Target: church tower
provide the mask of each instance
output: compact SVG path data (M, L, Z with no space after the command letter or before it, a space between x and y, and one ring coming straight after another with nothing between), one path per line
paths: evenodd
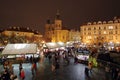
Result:
M51 29L51 25L50 20L49 18L46 22L45 28L45 32L47 32L51 30L50 27Z
M62 28L62 20L60 18L60 14L58 9L55 17L55 30L61 30Z

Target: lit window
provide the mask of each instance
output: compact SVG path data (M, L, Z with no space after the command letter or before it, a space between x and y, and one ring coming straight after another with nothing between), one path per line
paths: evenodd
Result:
M91 36L86 37L89 39L91 39Z
M106 34L106 31L104 31L104 34Z
M107 28L112 29L113 29L113 26L110 26Z

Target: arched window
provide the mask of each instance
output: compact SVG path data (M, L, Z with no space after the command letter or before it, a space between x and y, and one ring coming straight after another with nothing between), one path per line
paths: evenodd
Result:
M118 29L116 25L115 28L116 29Z
M83 29L86 31L86 28Z
M106 30L106 27L104 27L104 30Z
M88 28L88 30L91 30L91 28Z
M101 29L99 26L99 31Z
M94 27L94 30L96 30L96 27Z

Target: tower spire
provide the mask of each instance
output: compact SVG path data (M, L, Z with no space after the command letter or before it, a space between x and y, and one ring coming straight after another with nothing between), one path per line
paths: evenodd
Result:
M60 15L59 10L57 10L56 17L56 19L60 19Z

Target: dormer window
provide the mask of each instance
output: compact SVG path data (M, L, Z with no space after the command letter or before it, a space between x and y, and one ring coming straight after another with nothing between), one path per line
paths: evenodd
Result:
M13 29L16 29L16 27L13 27Z
M29 27L27 27L27 30L29 30Z

